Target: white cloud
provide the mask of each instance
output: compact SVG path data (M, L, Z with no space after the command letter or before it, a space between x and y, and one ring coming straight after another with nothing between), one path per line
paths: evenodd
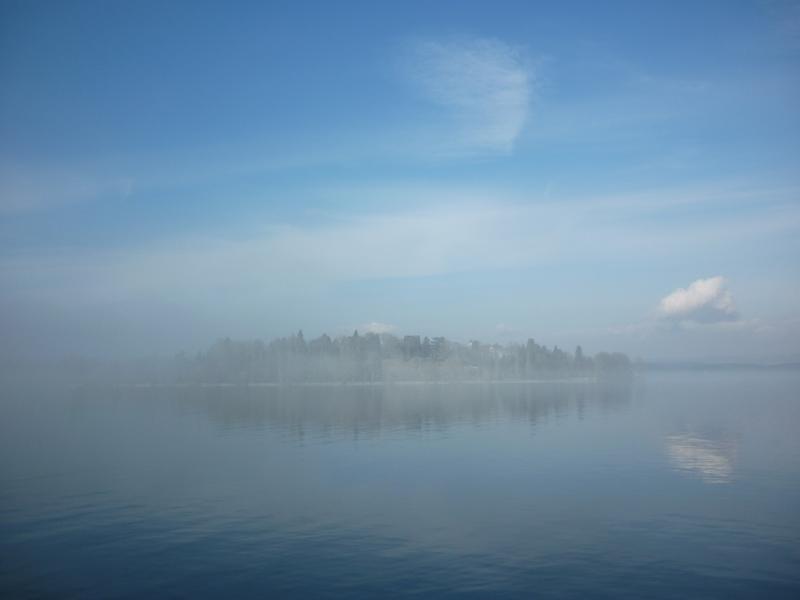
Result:
M382 334L387 333L392 333L398 330L395 325L373 321L365 324L358 328L361 331L368 333Z
M359 324L358 331L377 330L382 324L361 326L364 317L378 316L374 297L352 294L353 285L385 286L402 291L379 312L418 327L421 314L441 322L462 320L465 334L479 327L488 338L522 338L508 324L537 336L547 318L532 328L530 317L507 311L495 293L480 292L465 302L484 302L491 322L473 322L445 301L415 306L401 307L412 291L428 284L418 280L449 274L477 281L488 273L521 269L519 276L537 278L536 267L568 269L636 260L651 266L662 259L694 260L702 251L732 249L741 254L758 244L800 231L799 209L778 203L766 216L745 211L695 221L676 230L671 219L651 219L657 199L642 198L647 210L633 210L635 199L592 198L537 202L501 189L422 185L364 189L364 198L392 198L391 207L413 198L402 210L330 215L319 213L306 222L275 224L273 214L254 215L236 231L211 229L202 236L174 237L134 246L92 249L52 247L37 253L15 253L0 257L0 300L15 306L46 306L49 313L91 315L103 308L127 315L146 307L154 314L191 313L199 324L190 335L209 337L278 330L290 323L320 332L335 322ZM652 357L720 355L742 351L754 356L753 336L758 333L762 349L773 343L783 350L762 356L797 356L797 327L737 318L734 304L722 278L713 278L668 295L655 318L637 325L609 330L595 326L629 316L608 307L627 294L641 294L627 305L632 310L653 300L633 283L597 304L605 313L595 309L591 295L573 294L570 307L554 307L567 291L555 290L532 305L530 314L579 315L573 327L598 329L567 335L568 341L597 349L620 349ZM126 317L119 322L138 323L144 333L155 328L147 317ZM666 199L660 210L669 217L674 207ZM796 317L792 303L786 302L785 316ZM663 323L679 324L682 335L672 335L676 329ZM549 339L560 344L565 336L557 335ZM347 190L336 190L336 196L348 197Z
M659 314L664 318L676 321L685 321L699 323L717 323L727 321L734 321L738 319L738 314L731 293L727 289L725 280L721 275L705 279L698 279L686 288L679 288L661 300L659 306Z
M409 46L407 72L412 82L426 99L444 108L457 123L459 130L455 141L468 151L510 152L527 119L531 94L532 74L518 49L496 40L476 38L458 38L444 41L418 40Z

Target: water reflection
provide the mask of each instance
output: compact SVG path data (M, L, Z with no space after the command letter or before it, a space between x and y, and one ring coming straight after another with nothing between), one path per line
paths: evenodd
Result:
M311 435L317 437L373 437L393 432L425 434L444 431L453 426L469 425L478 427L495 422L526 422L531 426L575 416L582 420L587 413L605 414L623 409L631 402L632 390L630 382L605 382L601 384L581 382L532 383L360 386L337 386L165 388L159 391L157 401L172 402L183 412L204 414L214 423L226 429L275 429L298 438ZM153 400L153 389L130 389L127 393Z
M694 433L680 433L682 434L669 435L665 438L668 457L674 468L680 472L698 477L704 482L714 484L727 483L731 481L734 473L734 461L736 449L735 440L725 439L715 440L700 436Z
M691 377L670 375L622 385L588 383L349 386L266 388L96 388L19 393L0 405L0 597L280 597L381 597L386 595L512 597L611 597L798 597L798 466L799 380L737 375Z

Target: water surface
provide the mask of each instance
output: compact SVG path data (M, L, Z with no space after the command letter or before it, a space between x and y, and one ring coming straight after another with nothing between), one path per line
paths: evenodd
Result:
M356 597L360 596L602 598L797 598L800 594L800 381L797 373L652 374L629 383L591 383L352 386L273 388L150 388L6 386L0 406L0 596L102 598L179 597Z

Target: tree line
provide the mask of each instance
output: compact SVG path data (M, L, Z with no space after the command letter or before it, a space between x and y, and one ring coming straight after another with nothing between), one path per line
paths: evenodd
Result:
M308 341L301 330L294 334L267 342L262 340L236 341L226 338L218 341L205 351L193 355L179 354L167 365L163 365L157 378L183 383L251 383L364 382L478 380L523 380L601 376L630 373L632 364L625 354L603 352L588 357L578 345L572 354L557 347L549 348L530 339L524 344L487 344L475 341L464 344L441 337L423 337L416 335L397 336L390 334L360 333L332 338L326 334Z

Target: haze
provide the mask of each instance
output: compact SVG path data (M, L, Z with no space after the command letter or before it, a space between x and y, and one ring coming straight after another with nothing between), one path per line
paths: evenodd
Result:
M304 330L307 338L363 332L440 336L463 342L540 343L663 360L786 362L800 360L800 168L800 11L796 2L680 3L566 3L549 7L526 3L279 4L185 5L178 3L2 3L0 18L0 333L3 356L133 356L202 350L219 338L268 339Z

